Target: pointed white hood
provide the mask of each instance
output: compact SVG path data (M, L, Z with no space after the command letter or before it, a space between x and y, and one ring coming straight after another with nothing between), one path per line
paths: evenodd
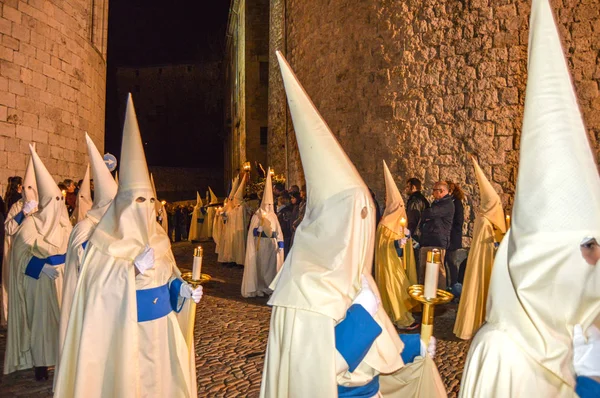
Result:
M91 209L93 201L91 195L90 170L89 163L86 168L86 171L77 195L76 211L75 218L76 222L83 220L86 216L87 212Z
M35 174L34 170L32 157L30 157L27 166L25 174L24 173L22 196L25 203L32 200L38 201L38 190L36 182ZM35 144L32 144L33 149L35 150Z
M153 194L154 198L156 199L154 203L155 207L155 210L158 215L159 212L163 206L161 202L158 199L157 193L154 180L153 178L153 174L151 172L150 174L150 178Z
M199 208L203 207L203 202L199 193L197 191L197 200L196 207Z
M170 248L169 240L165 232L156 221L156 214L155 205L156 199L150 179L138 124L131 95L129 95L127 105L123 134L121 154L120 179L117 194L99 223L90 241L102 250L115 257L127 258L133 260L143 249L146 245L150 245L154 250L157 259L164 255Z
M274 212L274 204L272 186L272 178L270 174L270 168L268 168L267 175L264 188L263 195L261 203L260 208L264 213Z
M385 161L383 161L384 171L384 176L386 188L386 206L380 222L382 224L397 234L401 235L402 229L401 220L404 219L406 228L406 222L407 218L406 211L403 199L391 173Z
M273 305L316 312L337 320L344 318L347 309L361 286L360 277L362 273L370 278L374 244L375 212L370 193L353 165L350 161L281 54L277 53L307 184L307 201L305 217L297 229L294 238L294 244L278 276L274 293L269 303ZM371 278L371 286L377 291Z
M30 145L31 156L38 190L39 203L38 204L38 211L32 216L38 233L43 236L43 240L56 247L60 247L68 236L65 236L63 227L71 226L67 210L64 199L60 190L52 177L39 157L32 145Z
M214 204L218 203L218 198L214 193L210 187L208 187L208 188L210 195L210 204Z
M502 277L496 278L496 267L507 267L496 260L490 295L493 304L487 321L501 325L533 359L570 385L575 384L572 363L572 333L574 324L581 323L586 328L600 315L600 266L589 266L582 257L579 244L584 237L593 236L600 241L600 180L583 123L556 27L548 0L533 0L530 23L528 76L520 154L520 160L512 223L508 236L508 280L499 288Z
M502 233L506 233L506 222L501 200L500 197L491 184L476 161L475 157L471 157L474 165L475 175L478 183L480 195L480 202L479 209L482 215L498 228Z
M244 201L245 188L246 188L247 175L245 173L233 197L233 207L236 207L242 204Z
M102 157L97 148L86 132L86 141L89 159L90 159L92 173L94 180L94 195L93 204L90 211L86 215L91 218L96 222L103 216L116 194L118 186L116 181L113 178Z

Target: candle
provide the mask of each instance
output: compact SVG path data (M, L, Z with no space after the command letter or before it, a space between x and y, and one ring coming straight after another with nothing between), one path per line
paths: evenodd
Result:
M506 215L506 227L507 229L510 228L510 223L511 219L510 215Z
M441 258L440 251L436 249L432 251L427 252L427 258L425 274L425 278L424 295L426 299L432 299L437 297L437 292L439 272L441 263Z
M404 237L405 233L405 229L407 222L407 221L403 216L400 221L400 224L402 228L402 234Z
M194 280L200 280L201 278L201 272L202 262L203 250L201 246L198 246L194 251L193 263L192 278Z

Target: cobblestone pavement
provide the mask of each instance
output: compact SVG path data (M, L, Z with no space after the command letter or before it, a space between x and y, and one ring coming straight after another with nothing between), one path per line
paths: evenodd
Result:
M266 298L243 299L239 293L243 270L238 268L226 268L217 263L213 243L203 243L204 251L203 272L212 276L212 281L205 285L204 296L197 311L195 334L196 348L196 360L199 397L257 397L259 392L270 317L270 308L266 304ZM469 343L455 339L452 330L456 309L455 305L450 304L443 308L437 309L435 331L438 342L436 363L449 392L449 397L456 397ZM33 370L26 370L3 376L0 383L0 397L51 397L51 379L54 373L50 371L50 382L37 382L33 379ZM181 269L191 268L193 246L186 242L173 244L173 251ZM0 330L0 356L4 357L6 338L6 330Z

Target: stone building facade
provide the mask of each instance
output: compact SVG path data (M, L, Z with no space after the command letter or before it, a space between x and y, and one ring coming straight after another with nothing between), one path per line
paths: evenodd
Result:
M268 122L269 47L269 0L233 0L227 28L226 63L226 95L225 112L227 136L225 144L225 176L230 179L245 161L249 161L253 166L257 161L267 168Z
M406 179L415 176L424 181L427 196L436 180L452 180L462 185L467 195L465 214L468 221L472 221L479 201L478 191L469 154L474 154L501 196L507 211L511 209L515 188L526 79L528 28L530 2L525 0L370 0L357 2L349 0L272 0L270 5L269 92L269 135L268 162L277 169L286 170L290 184L302 182L302 171L275 54L278 49L284 53L310 96L368 185L373 188L382 203L385 196L382 160L386 160L401 190ZM596 0L551 0L572 74L580 105L592 145L600 156L600 9ZM471 223L467 222L464 231L469 236Z
M32 142L37 143L37 151L56 180L67 178L82 178L87 160L84 133L88 132L101 151L104 145L104 134L108 0L1 0L0 5L0 189L5 192L8 176L23 175L29 150L28 145Z

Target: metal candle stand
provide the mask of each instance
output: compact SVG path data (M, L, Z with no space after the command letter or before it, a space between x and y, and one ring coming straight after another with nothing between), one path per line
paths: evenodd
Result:
M413 285L408 288L409 295L414 299L423 304L422 322L421 331L421 339L425 345L428 345L433 332L434 311L436 305L445 304L449 302L454 298L453 294L441 289L437 289L437 297L433 298L425 298L424 293L424 285L417 284L419 285Z

